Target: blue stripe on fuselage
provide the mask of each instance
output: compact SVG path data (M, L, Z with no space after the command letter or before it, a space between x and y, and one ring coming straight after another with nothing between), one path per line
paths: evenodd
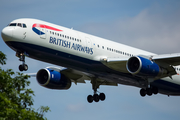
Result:
M34 27L33 26L32 30L39 35L41 35L45 34L45 33L41 31Z

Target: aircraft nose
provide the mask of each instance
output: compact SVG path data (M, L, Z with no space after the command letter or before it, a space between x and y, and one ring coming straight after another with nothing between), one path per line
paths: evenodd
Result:
M12 28L6 27L1 31L1 35L3 39L5 42L11 40L12 36L12 30L13 32Z

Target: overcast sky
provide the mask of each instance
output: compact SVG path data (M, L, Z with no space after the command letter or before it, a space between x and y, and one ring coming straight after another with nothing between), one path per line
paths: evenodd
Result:
M42 0L0 0L0 28L1 30L11 22L12 20L20 18L34 18L46 21L66 27L70 28L72 27L76 30L91 34L145 50L159 54L172 53L180 53L180 0L87 0L50 0L46 1ZM107 97L105 101L96 103L89 104L86 99L88 94L93 94L91 83L74 85L68 90L60 91L56 90L52 90L44 88L38 84L35 78L30 78L31 83L30 88L35 91L34 104L33 108L37 108L42 105L50 107L51 111L45 115L50 120L58 120L56 119L67 120L75 119L80 120L90 120L94 119L105 120L115 120L119 119L126 120L161 120L180 120L180 97L170 97L160 94L149 97L142 98L139 94L139 88L128 86L119 85L118 87L100 86L99 91L105 93ZM15 55L15 52L8 47L3 41L0 36L0 51L4 52L7 56L7 65L2 67L6 69L11 67L14 71L18 71L18 67L21 63ZM28 58L26 58L26 62L29 66L28 72L32 73L36 72L40 69L52 65L47 63L42 62Z

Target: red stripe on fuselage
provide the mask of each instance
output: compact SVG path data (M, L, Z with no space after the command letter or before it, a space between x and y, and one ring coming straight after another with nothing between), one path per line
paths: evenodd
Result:
M62 30L49 26L41 24L36 24L38 23L32 25L34 26L31 27L37 27L44 28L56 31L62 31Z

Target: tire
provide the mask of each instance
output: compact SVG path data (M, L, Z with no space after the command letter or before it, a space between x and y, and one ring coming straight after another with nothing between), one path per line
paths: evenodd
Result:
M104 93L100 93L99 98L101 101L104 101L106 97Z
M147 88L146 91L147 91L147 95L150 96L152 95L152 89L151 88Z
M24 71L27 71L28 70L28 66L29 65L25 64L23 66Z
M24 70L23 65L19 65L19 70L22 71Z
M146 90L142 88L140 91L140 95L143 97L147 96L146 95Z
M94 93L93 98L95 102L99 102L99 95L97 94L95 94Z
M153 87L152 90L152 91L155 95L158 94L158 88L157 87Z
M94 96L90 95L87 97L87 101L90 103L94 102L93 101L93 97Z

